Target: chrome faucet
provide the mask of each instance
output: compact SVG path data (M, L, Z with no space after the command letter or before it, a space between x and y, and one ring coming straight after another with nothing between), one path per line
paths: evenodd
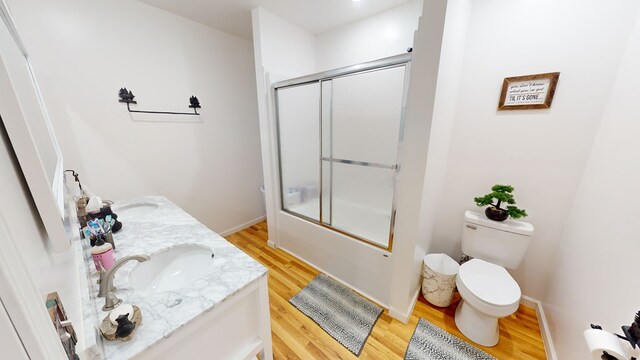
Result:
M132 255L121 258L117 261L107 270L103 272L103 269L101 265L101 273L98 297L105 297L105 304L102 309L104 311L108 311L113 309L122 303L122 300L116 297L113 292L115 289L113 286L113 279L114 275L119 268L127 262L131 260L136 260L140 262L148 261L151 258L147 255Z

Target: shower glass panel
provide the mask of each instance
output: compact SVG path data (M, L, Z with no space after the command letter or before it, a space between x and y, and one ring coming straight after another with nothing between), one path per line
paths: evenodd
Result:
M332 147L333 157L339 159L346 159L390 165L396 164L404 84L404 66L388 69L370 72L334 79L332 89Z
M320 88L318 83L280 89L277 93L278 109L278 120L280 152L280 162L282 193L282 208L316 221L320 221L320 202L319 198L320 180L319 160L320 156L320 129L319 124Z
M391 249L395 211L394 198L399 161L398 154L403 128L402 120L405 95L405 81L410 55L399 56L282 82L275 85L281 179L282 209L292 214L384 249Z
M335 228L363 238L383 247L387 247L389 239L391 221L395 170L380 168L339 163L333 163L332 215L330 224Z

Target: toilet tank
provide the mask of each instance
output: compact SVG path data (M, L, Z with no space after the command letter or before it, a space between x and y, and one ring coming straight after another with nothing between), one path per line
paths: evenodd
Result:
M515 269L519 267L529 246L534 227L529 223L510 219L500 222L488 219L484 214L471 211L466 211L464 215L464 220L462 242L462 247L463 253L469 256L480 259L511 269Z

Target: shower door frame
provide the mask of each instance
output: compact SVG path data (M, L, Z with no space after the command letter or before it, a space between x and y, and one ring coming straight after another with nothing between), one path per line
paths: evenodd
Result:
M381 59L286 80L275 83L272 87L275 113L278 171L280 194L280 210L291 215L373 246L377 248L391 252L393 247L394 231L397 206L396 201L399 174L401 169L401 160L404 135L405 116L411 60L411 52ZM323 94L323 82L343 77L390 69L404 66L404 78L397 149L396 164L392 165L381 164L362 161L339 159L334 159L332 152L330 158L324 157L322 152ZM282 174L282 154L280 132L280 118L278 90L298 86L314 84L318 84L319 88L319 142L320 150L319 165L320 169L319 176L319 221L299 213L285 209L283 181ZM393 184L392 205L389 229L388 245L385 246L373 241L332 226L323 222L323 161L330 162L330 190L333 191L333 163L341 163L361 166L383 168L395 170L393 177ZM331 149L333 144L333 128L330 131ZM333 212L330 204L330 222L332 223ZM334 201L330 195L329 202Z

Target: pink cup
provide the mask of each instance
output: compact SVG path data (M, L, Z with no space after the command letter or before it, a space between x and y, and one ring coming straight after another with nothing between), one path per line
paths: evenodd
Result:
M102 267L106 270L107 270L111 267L112 267L115 261L114 255L112 249L109 249L109 250L99 254L92 254L92 256L96 270L96 271L100 271L100 264L102 264Z

